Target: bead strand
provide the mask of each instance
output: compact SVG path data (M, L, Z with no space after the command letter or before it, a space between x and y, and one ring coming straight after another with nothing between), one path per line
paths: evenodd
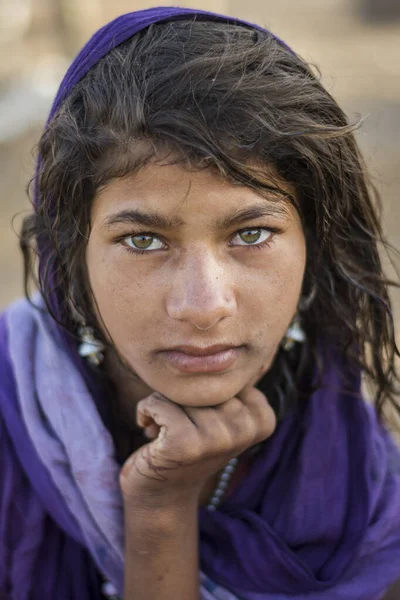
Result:
M238 458L232 458L225 467L219 479L219 481L213 493L207 506L208 511L215 511L219 505L226 492L227 487L228 489L229 482L237 466L238 462Z

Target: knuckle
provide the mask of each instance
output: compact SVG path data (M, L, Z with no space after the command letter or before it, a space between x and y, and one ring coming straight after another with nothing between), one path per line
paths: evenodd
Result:
M171 445L178 451L180 455L184 457L185 463L191 464L200 460L204 453L204 445L198 434L193 430L190 434L186 431L180 433L176 436L176 440L171 440Z
M262 432L260 433L266 437L272 434L276 426L276 417L275 413L264 394L258 389L254 388L248 395L246 402L246 406L254 421L257 425L257 431Z
M253 414L249 411L246 418L243 418L241 422L241 430L238 436L238 443L242 443L243 449L245 449L268 438L274 431L276 424L276 418L270 406L266 411L264 406L263 414L257 415Z
M241 414L243 411L245 407L243 403L239 398L235 397L231 399L225 404L225 407L226 411L232 414Z
M230 423L229 432L229 443L227 449L228 450L234 449L242 451L250 445L256 434L256 425L248 412L244 411L240 419L236 419Z
M252 388L247 392L246 399L246 404L250 410L256 412L260 411L263 407L268 401L264 393L260 390L256 388Z
M219 419L213 422L211 426L207 429L205 439L205 449L204 451L207 456L216 455L222 455L229 452L235 446L237 433L230 422L225 419L221 415Z
M137 411L149 411L153 409L154 409L157 404L157 400L152 397L154 396L149 396L143 399L142 399L137 403L136 408Z
M241 435L239 439L241 439L243 445L249 446L253 442L257 435L257 426L253 419L249 418L242 424L241 431Z
M265 427L272 432L273 431L275 430L277 423L277 419L276 414L271 405L267 404L266 409L264 412L264 415Z
M263 418L260 419L260 423L258 435L259 435L259 441L266 439L272 435L276 428L277 422L276 416L272 408L268 405L264 411Z
M154 406L162 404L161 403L165 404L165 402L161 396L157 393L152 393L152 394L142 401L147 401L147 404L151 406Z
M216 454L223 453L229 449L232 445L232 436L226 423L220 421L220 422L213 424L212 430L208 430L207 434L207 438L206 451L213 454L218 453Z

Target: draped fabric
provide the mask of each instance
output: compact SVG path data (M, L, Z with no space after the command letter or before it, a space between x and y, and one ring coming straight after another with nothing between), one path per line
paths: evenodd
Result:
M400 453L387 431L378 422L373 408L361 399L359 377L335 354L324 377L322 388L280 422L242 482L214 513L200 507L201 598L234 600L304 599L327 600L377 600L400 574ZM0 433L1 522L0 591L15 586L14 598L29 598L28 589L57 587L57 598L96 598L96 569L122 592L123 586L123 513L118 478L119 469L111 436L101 421L93 399L67 352L60 348L57 327L48 314L21 300L10 307L0 322L1 374L0 411L2 418ZM85 592L77 594L67 574L73 572ZM343 372L347 391L343 391Z
M73 517L64 499L55 487L50 474L41 461L28 435L19 407L15 378L7 349L8 334L5 320L3 316L0 320L0 596L1 600L40 600L54 598L58 600L96 600L100 598L98 576L92 559L85 546L79 524Z

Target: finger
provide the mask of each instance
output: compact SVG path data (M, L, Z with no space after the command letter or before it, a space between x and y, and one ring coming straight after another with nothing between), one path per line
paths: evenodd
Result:
M185 419L185 414L181 407L157 392L154 393L139 401L136 407L136 416L138 425L145 428L155 423L159 426L172 424L174 422L179 422L183 419Z
M198 431L200 435L211 436L214 432L218 432L219 422L220 420L217 412L214 407L189 407L185 406L183 409L187 415L188 419L191 421Z
M275 429L277 421L276 416L274 411L269 403L267 398L263 392L256 388L251 386L246 386L238 395L238 397L247 408L252 417L258 425L258 430L263 437L260 439L265 439L271 435Z
M190 429L196 429L182 407L173 402L161 394L156 392L138 402L136 409L137 421L138 425L146 430L152 439L158 438L160 442L169 439L183 437L182 432L185 431L190 433Z
M144 434L147 439L152 440L157 438L160 432L160 427L154 423L144 428Z
M214 407L193 408L185 407L191 418L196 424L200 435L203 441L205 448L213 452L224 454L232 452L241 452L251 444L256 434L256 427L249 411L242 401L235 397L221 404Z
M238 446L245 445L248 447L268 438L274 432L276 425L276 417L265 395L259 390L249 384L237 396L222 404L215 408L223 418L231 433L233 439Z

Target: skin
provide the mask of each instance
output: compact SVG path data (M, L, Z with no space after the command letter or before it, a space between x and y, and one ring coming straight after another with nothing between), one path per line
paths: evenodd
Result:
M93 207L87 253L87 267L100 321L116 350L107 352L106 366L117 387L118 396L113 403L118 406L128 429L143 428L151 441L133 449L121 472L120 480L125 512L125 595L126 600L175 599L196 600L199 594L198 523L198 504L204 492L209 494L220 471L228 460L272 434L276 425L275 416L265 396L254 386L271 364L281 340L296 311L303 278L306 258L304 234L298 212L285 196L294 192L283 182L279 182L282 193L270 193L267 199L249 188L227 182L210 169L192 172L182 166L150 164L137 174L112 182L97 194ZM165 350L179 344L204 348L216 344L232 344L238 347L233 361L220 372L184 372L168 360ZM145 227L126 218L129 211L151 214L168 221L179 219L179 224ZM247 219L233 222L232 217L245 210ZM276 175L271 177L271 186L277 183ZM143 252L132 252L139 244Z
M297 210L281 196L271 194L269 202L251 189L227 182L210 169L192 172L179 165L150 164L135 175L113 181L96 196L93 206L90 235L87 248L87 264L90 282L101 318L123 361L138 374L143 383L139 383L122 370L109 353L107 366L115 378L126 410L154 389L182 406L214 406L232 398L250 382L255 383L270 366L280 342L297 308L305 266L305 238ZM224 373L187 374L174 369L158 351L177 345L209 346L218 343L243 344L239 359ZM151 232L162 240L165 246L157 249L160 244L156 239L144 255L129 253L129 245L134 246L130 236L150 231L148 227L126 223L107 224L107 220L117 213L130 210L155 213L168 219L179 218L183 223L175 230L151 228ZM242 209L262 206L279 209L281 214L250 219L223 229L216 229L216 223ZM269 244L257 248L248 234L243 240L237 233L239 228L280 228L280 233L262 232L260 240L269 237ZM293 194L291 187L280 180L281 189Z

